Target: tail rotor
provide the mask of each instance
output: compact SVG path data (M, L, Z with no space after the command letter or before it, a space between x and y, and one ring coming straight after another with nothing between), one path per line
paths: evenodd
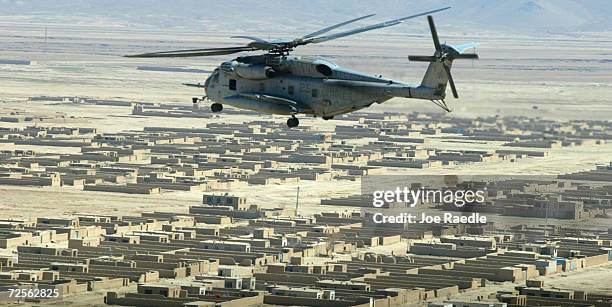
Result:
M428 15L427 17L435 49L436 50L433 56L410 56L407 58L411 61L422 62L439 63L443 66L448 82L449 83L454 97L458 99L458 93L451 72L451 65L454 59L478 59L478 54L468 54L462 53L466 50L471 49L476 47L476 43L471 43L455 46L445 44L441 44L438 35L434 21L432 16Z

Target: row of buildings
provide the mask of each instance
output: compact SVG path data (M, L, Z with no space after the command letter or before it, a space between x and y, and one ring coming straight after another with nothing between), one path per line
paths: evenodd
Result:
M36 118L22 114L3 117L3 121L30 119L37 125L28 124L0 126L0 141L6 149L0 152L0 185L62 186L90 191L154 194L167 190L202 191L229 189L236 186L293 183L302 180L356 180L362 176L380 174L391 168L429 168L465 163L485 163L497 161L511 161L531 157L546 157L554 147L604 143L611 138L610 123L595 121L558 122L517 117L465 119L450 117L439 114L373 114L354 113L338 118L338 124L333 131L308 126L289 130L272 121L258 119L243 123L203 123L198 128L146 127L141 130L112 133L105 133L92 128L65 126L54 124L37 124ZM33 97L31 101L50 101L58 103L81 103L117 106L134 106L134 116L217 116L190 107L72 97ZM453 150L445 148L444 144L489 142L493 145L487 150ZM10 150L26 144L31 150ZM229 113L252 114L245 111L228 110Z
M188 212L149 212L136 216L95 215L66 217L39 217L34 221L0 220L0 286L59 290L64 297L83 295L93 291L106 291L105 302L112 305L151 306L256 306L261 304L315 306L393 306L450 298L462 291L484 286L491 282L511 282L519 284L541 276L570 272L612 262L612 229L598 228L576 230L559 226L533 226L497 227L492 223L485 225L422 225L406 230L402 227L382 227L371 223L361 213L344 211L317 214L307 217L296 216L294 209L264 209L232 195L205 194L201 205L191 206ZM9 300L7 292L0 292L3 300Z
M324 206L340 206L357 210L372 209L375 192L391 187L398 187L418 192L429 197L421 197L417 207L429 207L441 210L468 213L476 212L492 215L547 219L574 220L585 220L593 218L609 218L612 211L612 162L608 165L597 165L596 169L561 175L538 176L528 175L497 175L493 176L481 175L472 176L442 175L426 175L422 176L408 175L379 176L375 175L362 177L361 195L322 199L319 203ZM405 209L411 207L408 203L395 201L382 204L383 207L393 209ZM446 202L442 195L460 195ZM472 197L465 198L466 191L472 192ZM481 200L474 197L475 193L483 196Z

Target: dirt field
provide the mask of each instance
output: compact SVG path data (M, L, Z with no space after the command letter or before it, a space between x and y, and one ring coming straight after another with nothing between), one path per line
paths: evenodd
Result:
M190 103L191 97L204 94L197 89L185 87L180 83L204 82L204 74L137 71L136 66L159 65L157 60L123 58L119 55L155 50L209 47L236 43L228 38L232 33L159 30L92 25L74 25L64 21L53 25L52 38L44 45L40 36L43 26L32 19L0 20L0 59L28 59L38 61L34 66L0 65L0 114L16 112L44 115L64 114L79 121L61 125L97 128L102 134L141 129L146 126L196 127L208 122L242 122L259 118L273 119L284 126L285 117L224 115L212 119L133 117L129 107L84 106L28 102L28 97L46 95L83 96L163 103ZM556 37L540 38L524 36L509 37L495 33L439 33L450 42L478 41L479 62L462 61L452 67L461 99L450 103L454 116L464 117L520 115L558 120L611 118L612 61L601 59L611 54L612 42L605 34L586 34L580 38ZM41 188L0 186L0 219L107 213L121 215L135 215L147 211L187 212L189 205L201 204L202 192L172 192L148 196L95 192L84 192L68 188ZM295 54L324 55L338 64L367 72L419 83L426 69L424 64L407 62L407 54L433 54L429 33L424 31L412 32L408 26L403 32L380 35L364 35L300 50ZM389 170L389 174L558 174L591 169L598 164L609 163L612 156L612 144L554 148L549 157L522 159L515 163L505 162L482 163L423 170ZM307 215L324 210L339 210L335 207L318 206L320 199L359 193L359 181L335 181L323 182L301 181L300 186L300 214ZM548 286L612 293L612 265L542 278ZM248 196L248 201L266 207L294 207L298 183L274 186L253 186L232 190L234 194ZM394 99L366 110L372 112L443 112L426 101ZM164 60L161 65L210 70L231 57L208 57L210 58ZM102 306L102 292L67 298L54 306ZM443 149L496 149L500 144L449 143L433 139L430 146ZM504 283L462 293L453 299L461 300L513 288L516 284ZM309 118L301 123L324 130L332 130L335 122ZM34 147L47 152L70 153L73 149ZM0 143L0 149L34 149L28 146L10 146ZM0 123L0 127L19 127L27 124ZM608 220L597 220L597 224L610 225ZM280 33L289 36L296 33Z

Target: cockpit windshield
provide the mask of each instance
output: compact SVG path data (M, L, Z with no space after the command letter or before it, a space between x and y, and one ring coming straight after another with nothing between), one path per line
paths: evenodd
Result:
M217 69L216 68L206 80L204 85L206 89L207 88L211 85L211 79L213 83L218 83L219 77L219 70ZM214 85L213 86L214 88Z

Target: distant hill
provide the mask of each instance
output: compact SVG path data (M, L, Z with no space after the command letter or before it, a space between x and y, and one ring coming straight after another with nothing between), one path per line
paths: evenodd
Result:
M104 18L130 23L167 27L182 26L221 28L231 31L242 29L267 30L315 28L321 25L346 19L368 13L377 13L378 20L451 5L453 10L440 14L445 24L470 30L483 29L498 31L538 33L542 32L561 33L588 31L612 31L612 6L610 0L433 0L427 1L405 0L388 0L384 1L368 0L223 0L179 0L175 1L147 0L0 0L0 16L22 15L49 16L69 16Z

